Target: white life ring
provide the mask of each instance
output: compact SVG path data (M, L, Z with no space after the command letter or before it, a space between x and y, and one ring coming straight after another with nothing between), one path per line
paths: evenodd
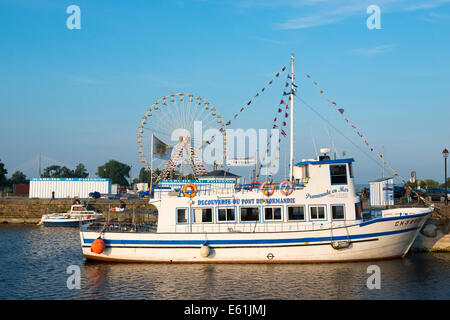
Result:
M293 184L289 181L285 180L287 181L283 181L280 185L280 191L283 195L288 196L293 192L294 188ZM284 186L287 186L287 190L284 190Z
M268 181L266 181L260 187L263 194L268 197L270 196L274 193L275 189L275 185L274 185Z

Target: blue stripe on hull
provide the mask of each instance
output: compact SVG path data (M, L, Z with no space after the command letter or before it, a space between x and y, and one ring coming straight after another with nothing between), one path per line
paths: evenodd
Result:
M347 240L347 236L337 236L332 238L330 237L325 237L286 239L258 239L226 240L208 240L207 245L246 245L269 244L293 244L309 242L317 242ZM205 243L205 240L113 240L103 239L106 245L181 245L201 245ZM414 231L418 229L417 227L407 229L367 234L354 235L350 235L350 240L362 239L386 236ZM84 239L84 244L90 244L96 239Z
M76 227L80 226L80 221L67 221L55 222L51 222L47 221L46 223L44 220L43 225L46 226L52 226L71 227ZM82 221L82 224L86 224L94 221L92 220L88 220L86 221Z

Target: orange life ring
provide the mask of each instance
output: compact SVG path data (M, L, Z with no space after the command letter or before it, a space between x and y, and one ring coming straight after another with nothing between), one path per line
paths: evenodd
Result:
M287 181L283 181L280 185L280 191L283 195L288 196L293 192L294 188L293 184L289 181L285 180ZM284 188L282 187L287 186L287 190L282 189Z
M250 184L249 191L252 191L253 190L253 186L254 186L258 185L258 189L259 187L261 184L261 183L255 180L256 181L252 181Z
M275 190L275 186L268 181L265 181L261 186L261 190L264 195L268 197L272 195L273 194ZM269 186L271 187L268 187Z
M184 185L182 189L183 195L186 197L192 198L196 196L197 192L197 187L195 184L191 183L188 183ZM189 191L186 190L189 189Z

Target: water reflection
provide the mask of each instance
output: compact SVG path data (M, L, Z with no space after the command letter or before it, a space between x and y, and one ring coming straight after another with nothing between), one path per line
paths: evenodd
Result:
M404 259L356 263L303 264L136 264L93 262L85 261L81 252L79 236L77 229L52 228L21 226L0 226L0 299L199 299L375 299L449 299L450 254L410 254ZM72 264L79 265L81 269L81 290L69 290L66 285L68 275L65 270ZM370 290L365 286L368 276L367 267L373 264L379 265L381 272L381 290Z

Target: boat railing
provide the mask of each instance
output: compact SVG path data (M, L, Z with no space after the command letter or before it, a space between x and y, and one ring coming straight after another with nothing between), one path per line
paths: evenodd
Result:
M95 222L86 226L85 229L86 231L105 232L127 232L146 233L150 232L152 233L156 232L156 226L152 224L144 224L122 223L101 223Z
M332 230L351 227L360 223L358 220L348 221L330 222L306 222L256 223L221 223L215 224L199 223L188 225L173 225L162 227L158 227L154 224L139 224L123 222L94 222L84 227L85 231L106 232L116 232L157 233L254 233L277 232L319 231L322 230Z
M262 191L260 187L255 187L255 185L247 184L237 184L237 185L226 183L218 183L216 184L199 184L197 187L196 196L214 196L218 195L231 194L245 194L252 193L257 194L263 191L275 191L280 190L279 184L275 183L271 186L267 186ZM182 190L184 184L181 184L170 187L155 188L153 192L153 199L160 199L163 197L171 196L176 197L186 197ZM304 183L294 183L293 186L293 190L300 190L304 188L306 184ZM186 193L190 193L192 191L187 190Z
M219 223L215 224L205 223L197 223L189 225L173 225L162 227L163 226L158 227L158 232L164 233L171 232L177 233L181 232L204 233L222 233L235 232L237 233L242 232L249 233L253 232L257 233L266 232L285 232L308 231L313 231L333 229L346 228L359 224L361 222L356 220L351 221L347 220L348 221L330 222L284 222L278 223L274 222L264 223Z

